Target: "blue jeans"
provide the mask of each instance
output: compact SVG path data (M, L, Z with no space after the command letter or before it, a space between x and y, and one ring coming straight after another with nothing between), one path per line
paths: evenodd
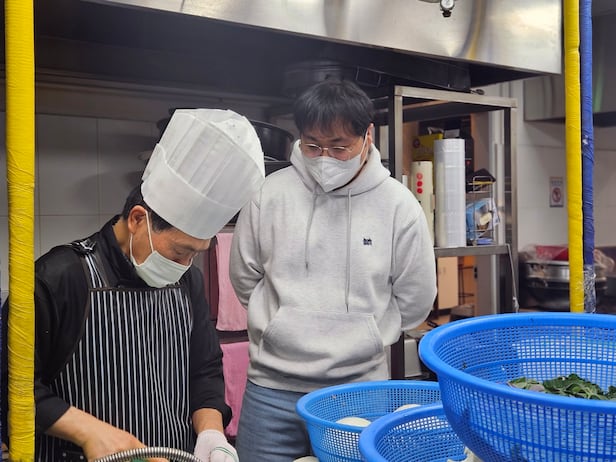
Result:
M298 399L305 394L265 388L248 381L244 395L238 426L238 431L235 446L237 450L240 462L291 462L295 459L312 454L308 435L304 421L295 411L295 406Z

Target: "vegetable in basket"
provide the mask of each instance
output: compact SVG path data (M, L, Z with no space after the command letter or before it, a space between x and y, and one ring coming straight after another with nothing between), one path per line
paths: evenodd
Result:
M591 399L616 401L616 387L611 385L606 393L597 385L580 377L576 374L572 373L567 376L561 376L541 382L532 378L523 377L512 380L508 382L509 385L518 388L565 396L576 397Z

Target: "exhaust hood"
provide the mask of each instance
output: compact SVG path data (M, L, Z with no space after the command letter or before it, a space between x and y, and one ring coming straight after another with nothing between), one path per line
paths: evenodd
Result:
M463 91L489 84L561 72L562 11L561 0L456 0L450 17L443 17L439 3L420 0L241 0L35 0L35 27L37 78L64 75L110 81L119 81L268 97L284 97L281 92L285 70L294 63L310 61L335 61L355 70L359 82L370 88L384 83Z
M593 17L593 118L595 126L616 126L616 87L613 83L616 79L616 55L611 45L616 42L616 30L614 26L616 19L616 12L612 5L612 11L607 14ZM564 75L560 74L527 79L524 83L524 118L528 121L546 121L561 122L565 120L565 94Z
M446 15L442 15L443 7L433 0L390 0L385 3L372 0L329 1L325 0L221 0L214 2L207 0L105 0L106 3L154 8L173 13L185 14L338 42L444 58L461 60L506 67L513 69L546 72L560 72L560 48L561 1L555 0L458 0Z

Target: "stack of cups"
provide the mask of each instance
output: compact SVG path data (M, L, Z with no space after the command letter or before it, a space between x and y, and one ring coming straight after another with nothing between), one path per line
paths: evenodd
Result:
M466 246L466 236L465 199L466 190L465 185L465 139L451 138L451 139L434 140L435 178L436 191L435 196L436 201L435 210L435 230L436 246L441 247L461 247Z

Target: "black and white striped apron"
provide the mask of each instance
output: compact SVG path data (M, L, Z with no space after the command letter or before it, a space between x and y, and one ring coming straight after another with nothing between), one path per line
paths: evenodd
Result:
M147 446L161 446L191 451L193 442L193 435L189 413L189 344L192 320L189 298L178 285L157 289L121 289L110 288L101 263L95 251L83 256L90 290L89 300L83 334L71 358L50 387L54 392L73 406L134 435ZM64 460L63 454L79 448L63 440L44 435L39 440L37 455L39 461L54 462Z

